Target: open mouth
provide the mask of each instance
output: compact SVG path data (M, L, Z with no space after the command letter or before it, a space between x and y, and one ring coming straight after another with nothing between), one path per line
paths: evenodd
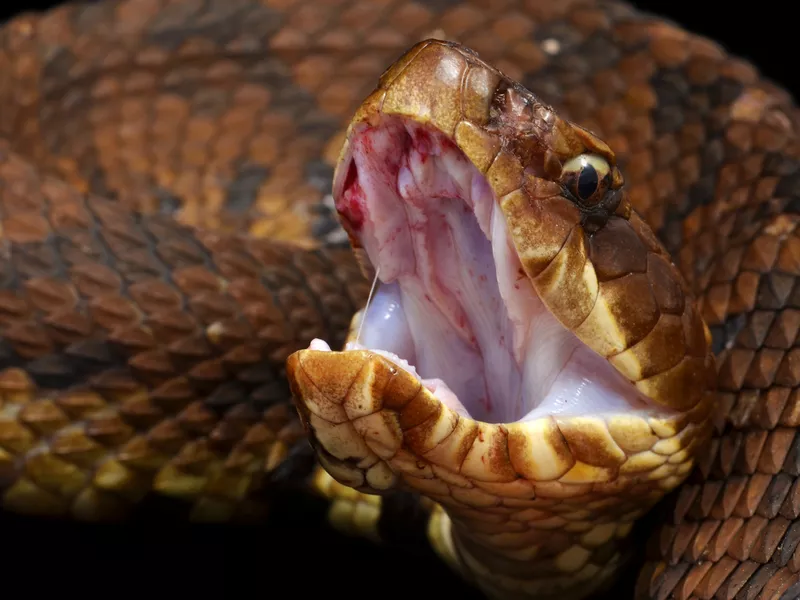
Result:
M550 415L573 416L639 412L663 415L673 410L653 404L606 360L581 341L550 312L527 277L508 232L505 217L487 180L445 134L405 118L382 115L378 122L362 123L351 133L349 150L337 186L337 208L350 234L364 250L367 270L378 274L379 284L359 328L359 339L348 343L347 349L370 349L420 378L437 399L458 413L486 423L511 423ZM325 343L315 339L311 349L329 350Z

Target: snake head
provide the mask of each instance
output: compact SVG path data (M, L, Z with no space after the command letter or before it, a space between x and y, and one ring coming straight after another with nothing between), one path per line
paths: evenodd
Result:
M562 118L553 108L457 44L430 40L416 45L387 70L350 124L333 183L338 213L367 275L377 275L380 284L368 310L356 316L346 349L334 352L320 339L290 357L287 367L295 401L324 467L339 481L374 494L398 488L417 490L443 505L454 527L438 537L457 541L459 560L488 589L511 589L521 569L532 590L541 590L553 572L579 576L576 581L611 571L616 541L625 537L631 522L686 477L709 431L716 372L709 331L695 307L690 290L656 237L631 207L613 151L594 134Z

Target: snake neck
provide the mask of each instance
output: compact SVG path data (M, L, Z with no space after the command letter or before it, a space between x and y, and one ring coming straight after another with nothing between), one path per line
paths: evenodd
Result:
M653 503L644 499L637 507L616 501L574 502L555 497L529 501L509 497L504 499L504 506L482 511L451 506L439 508L432 516L428 530L428 537L433 547L442 558L481 588L489 597L506 599L527 598L572 600L588 597L611 586L614 575L628 556L633 524Z

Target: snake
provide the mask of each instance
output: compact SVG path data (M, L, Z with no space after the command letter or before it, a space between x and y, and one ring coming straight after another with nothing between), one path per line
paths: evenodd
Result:
M122 521L151 497L174 498L190 521L261 522L277 495L294 488L325 499L328 520L340 530L386 545L411 542L432 548L445 564L490 598L596 598L622 578L634 579L636 599L800 598L800 402L795 345L800 319L795 283L798 273L798 112L790 95L717 44L616 0L506 0L501 7L477 0L301 2L297 0L107 0L18 15L0 28L0 238L0 506L8 512L85 521Z

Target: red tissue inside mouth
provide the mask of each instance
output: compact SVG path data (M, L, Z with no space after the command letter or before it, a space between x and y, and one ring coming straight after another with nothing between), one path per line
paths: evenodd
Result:
M335 206L340 215L354 231L359 231L363 225L365 216L364 214L365 198L364 193L358 178L358 170L354 161L351 161L348 170L343 187L343 191L339 200Z

